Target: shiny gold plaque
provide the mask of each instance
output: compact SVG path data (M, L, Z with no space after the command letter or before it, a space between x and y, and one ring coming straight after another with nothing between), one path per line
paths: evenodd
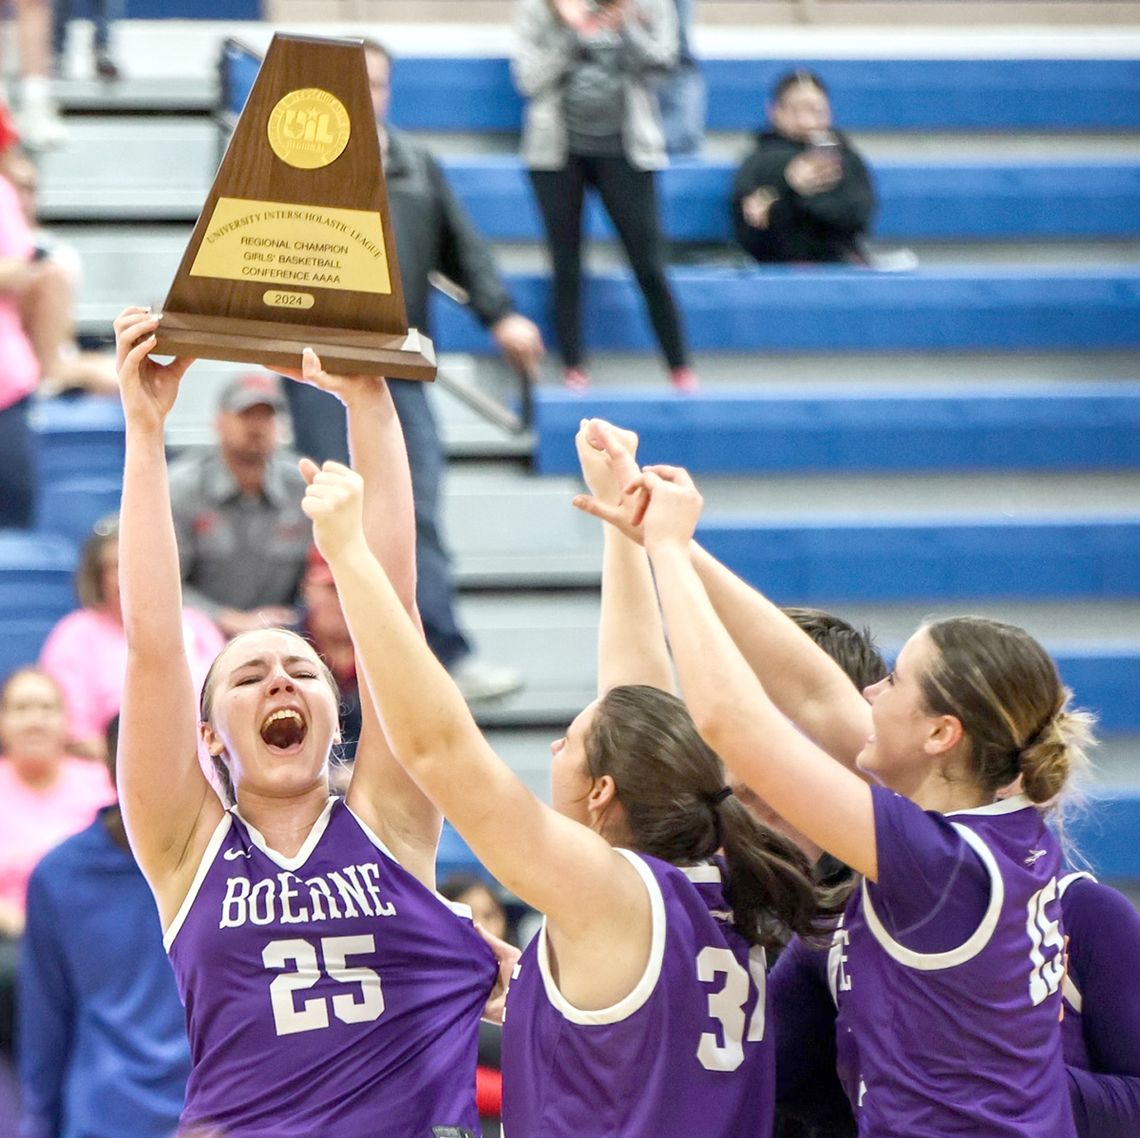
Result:
M298 369L303 348L312 345L328 370L427 380L435 377L434 350L429 339L408 328L362 42L277 34L273 39L233 135L165 303L157 352Z
M364 211L292 206L246 199L220 198L216 206L191 269L190 275L292 286L316 287L385 294L392 292L380 215Z

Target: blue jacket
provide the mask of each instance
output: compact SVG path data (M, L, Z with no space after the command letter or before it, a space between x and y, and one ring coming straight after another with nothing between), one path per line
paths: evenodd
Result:
M150 890L130 854L113 841L104 819L111 807L101 811L92 825L46 854L29 881L26 931L23 943L18 1008L19 1055L24 1111L23 1138L162 1138L175 1132L190 1063L183 1011L162 942L159 918Z

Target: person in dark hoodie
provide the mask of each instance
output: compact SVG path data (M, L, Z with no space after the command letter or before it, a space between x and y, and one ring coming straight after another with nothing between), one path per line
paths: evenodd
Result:
M868 168L846 138L833 128L827 88L818 75L801 69L783 75L774 86L768 108L770 127L758 134L755 146L738 171L731 191L735 241L759 262L866 263L863 243L875 205L875 194Z

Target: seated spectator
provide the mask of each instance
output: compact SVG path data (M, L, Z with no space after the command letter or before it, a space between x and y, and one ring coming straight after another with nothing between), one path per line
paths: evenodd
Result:
M16 189L26 222L31 230L40 276L36 287L22 299L21 312L24 328L40 366L39 394L43 395L68 390L78 390L96 394L118 394L114 356L110 353L81 350L77 342L75 326L75 301L82 275L82 265L77 250L39 227L38 172L36 164L19 145L11 145L0 154L0 174Z
M731 194L736 241L759 262L866 262L863 244L876 203L871 178L864 161L841 133L833 129L828 92L822 80L810 71L789 72L776 83L768 107L770 127L758 134L754 148L738 171Z
M183 1009L163 946L160 924L152 895L129 850L118 805L108 805L88 827L50 852L34 870L28 887L27 926L21 953L19 1015L19 1060L23 1097L22 1138L154 1138L175 1133L191 1062ZM107 748L113 777L115 744L111 737Z
M41 651L40 666L60 684L67 709L67 724L74 750L101 760L104 756L106 727L120 711L127 655L118 584L118 517L100 519L85 544L76 573L76 592L83 607L64 616L52 629ZM195 683L200 686L213 659L225 641L207 615L188 607L184 610L183 631Z
M6 178L0 177L0 453L5 457L0 467L0 527L29 528L34 516L33 438L28 419L32 397L40 380L40 368L36 353L25 330L24 313L37 296L46 272L41 259L36 259L33 237L15 188ZM0 157L18 143L18 136L7 108L0 101Z
M272 625L294 625L297 621L296 606L310 542L311 527L300 509L305 486L294 457L281 449L280 414L285 405L277 378L263 372L237 374L222 390L215 422L217 445L203 453L185 455L170 466L170 489L186 603L210 615L227 636Z
M105 768L67 754L67 732L62 693L51 677L32 667L16 670L0 690L0 1060L11 1055L14 981L18 940L24 932L26 888L32 869L48 849L91 822L97 810L115 797Z

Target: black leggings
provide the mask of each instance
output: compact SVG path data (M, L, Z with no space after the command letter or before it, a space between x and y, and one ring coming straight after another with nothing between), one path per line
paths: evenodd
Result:
M569 154L565 168L553 171L529 171L544 223L553 267L555 329L565 367L577 367L582 363L581 326L581 218L586 185L595 187L622 243L648 307L649 316L662 351L671 369L687 365L687 353L679 315L664 270L664 244L659 225L654 172L635 170L623 156L599 157Z

